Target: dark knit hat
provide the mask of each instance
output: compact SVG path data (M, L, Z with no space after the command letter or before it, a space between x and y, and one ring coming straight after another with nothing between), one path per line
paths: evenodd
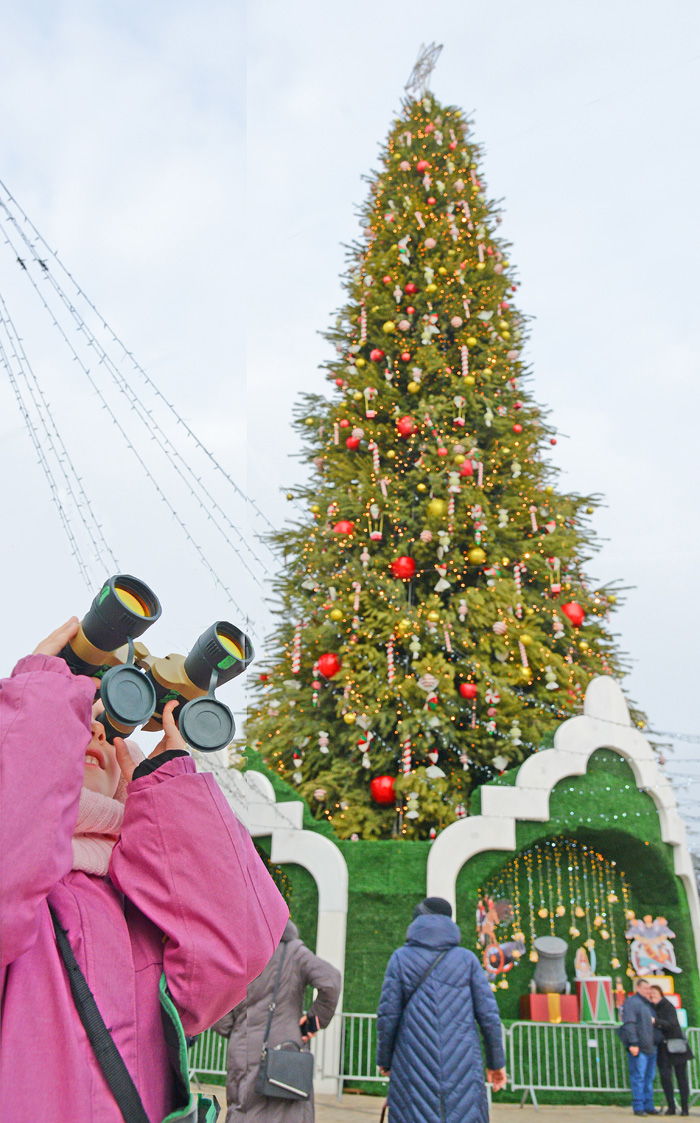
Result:
M448 901L439 897L428 897L415 907L414 914L414 919L421 915L444 915L450 918L452 917L452 907Z

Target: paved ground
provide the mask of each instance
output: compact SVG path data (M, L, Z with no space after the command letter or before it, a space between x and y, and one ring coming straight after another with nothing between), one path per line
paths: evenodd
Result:
M492 1123L620 1123L624 1120L632 1119L631 1110L619 1107L579 1106L543 1106L536 1112L530 1103L521 1109L516 1105L502 1105L494 1104L491 1115ZM378 1123L383 1100L378 1097L355 1095L346 1093L340 1105L334 1096L316 1096L316 1123ZM202 1091L214 1092L223 1107L225 1102L224 1087L210 1088L203 1086ZM700 1110L691 1110L691 1116L700 1119ZM220 1123L225 1123L223 1110L220 1117Z

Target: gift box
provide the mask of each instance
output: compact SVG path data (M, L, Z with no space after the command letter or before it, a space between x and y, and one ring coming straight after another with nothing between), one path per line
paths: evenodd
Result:
M688 1028L688 1020L687 1011L682 1008L677 1009L677 1014L680 1027L685 1030Z
M681 1008L682 1002L680 994L676 993L665 995L666 999L678 1010L682 1009Z
M611 977L592 976L585 979L576 981L576 992L579 1005L580 1021L584 1023L615 1023L616 1020Z
M675 990L674 977L671 975L650 975L645 977L648 982L653 985L659 986L663 992L667 997L674 994Z
M555 1023L579 1021L579 1011L578 1000L575 995L545 994L527 994L520 997L520 1013L523 1020Z

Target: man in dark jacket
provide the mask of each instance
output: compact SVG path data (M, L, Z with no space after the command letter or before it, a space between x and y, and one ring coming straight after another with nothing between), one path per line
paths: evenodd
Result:
M469 950L459 947L461 932L451 918L451 905L441 898L427 898L416 908L405 945L394 952L387 967L378 1010L377 1065L390 1079L388 1098L390 1119L399 1123L488 1123L488 1110L478 1025L484 1038L488 1078L495 1092L506 1086L506 1075L501 1022L496 1002L479 959Z
M627 1050L629 1073L633 1104L633 1113L638 1116L657 1115L661 1112L653 1107L653 1085L656 1068L656 1052L658 1035L655 1029L653 1006L650 1000L650 986L647 980L641 978L636 980L634 993L626 999L623 1008L623 1023L620 1036Z

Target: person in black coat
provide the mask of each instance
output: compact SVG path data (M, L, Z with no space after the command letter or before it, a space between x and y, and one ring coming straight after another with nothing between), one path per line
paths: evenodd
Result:
M651 984L649 999L654 1005L655 1028L661 1031L663 1038L658 1047L657 1061L660 1078L667 1103L667 1114L671 1115L676 1114L676 1108L673 1085L673 1074L675 1070L680 1095L682 1116L689 1116L689 1085L687 1069L688 1062L693 1056L686 1043L686 1050L681 1053L669 1052L667 1044L668 1040L685 1040L684 1035L679 1023L676 1010L658 985Z

